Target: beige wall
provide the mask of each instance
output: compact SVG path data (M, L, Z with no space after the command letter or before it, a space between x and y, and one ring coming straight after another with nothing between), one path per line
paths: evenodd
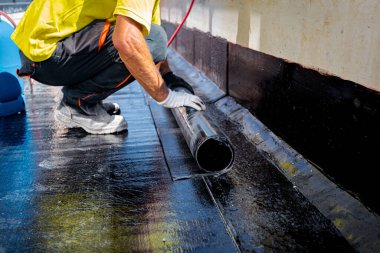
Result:
M278 57L302 64L307 67L318 69L361 84L373 88L380 89L380 0L196 0L196 4L186 24L187 27L194 28L225 38L229 41ZM180 22L191 0L161 0L162 19L171 22Z

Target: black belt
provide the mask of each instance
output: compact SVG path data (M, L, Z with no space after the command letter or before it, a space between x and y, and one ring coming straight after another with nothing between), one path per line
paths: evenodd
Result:
M30 77L34 75L36 67L37 64L34 62L30 60L20 51L21 64L22 64L21 68L16 70L17 75L24 78L26 77Z

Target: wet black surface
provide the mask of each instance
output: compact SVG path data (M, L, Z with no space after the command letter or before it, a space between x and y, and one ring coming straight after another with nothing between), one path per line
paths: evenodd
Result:
M219 177L208 176L206 181L232 235L242 252L355 252L336 229L332 223L328 220L297 191L293 186L275 167L262 157L252 144L247 141L240 133L236 126L226 120L210 103L207 107L207 114L227 135L235 147L237 157L232 171ZM167 124L162 120L166 117L171 118L169 111L159 107L153 102L151 107L155 122L157 126L170 170L174 179L183 178L199 173L196 169L195 161L191 159L190 150L185 150L186 142L179 133L179 129L173 121ZM183 149L182 153L177 151Z
M140 88L135 84L114 95L111 100L119 103L129 124L129 132L117 135L89 135L78 129L66 129L53 121L53 109L57 103L54 98L58 90L47 86L35 85L32 95L30 90L26 91L27 103L27 114L0 119L0 252L24 252L28 251L49 252L92 252L96 251L119 252L236 252L235 246L225 229L223 222L202 179L196 179L172 182L150 112Z
M208 114L212 116L229 138L236 151L236 157L233 169L228 173L220 177L208 177L207 181L216 201L221 208L223 214L231 226L238 244L243 252L354 252L350 245L339 233L331 222L327 219L312 205L298 191L275 167L261 156L254 146L247 141L236 126L225 120L223 116L218 113L212 105L208 105Z
M236 149L236 161L233 170L217 178L211 176L204 180L202 176L176 181L172 179L194 175L200 172L169 110L164 109L152 102L150 111L140 87L134 84L111 97L112 101L118 102L129 124L129 132L117 135L89 135L78 129L65 129L53 121L53 110L57 103L54 99L58 89L36 85L33 92L27 91L27 114L0 119L0 181L0 251L13 252L37 251L42 252L58 251L157 252L236 252L235 241L242 252L353 252L351 248L330 222L324 217L266 160L258 153L254 146L244 139L234 125L224 120L212 105L208 105L207 113L229 137Z

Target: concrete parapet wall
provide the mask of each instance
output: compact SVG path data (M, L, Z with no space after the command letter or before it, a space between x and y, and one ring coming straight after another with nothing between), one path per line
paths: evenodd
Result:
M299 1L295 0L273 1L251 0L206 0L197 2L186 24L187 28L193 28L225 39L230 42L297 63L350 80L371 88L380 89L380 24L380 2L376 0ZM162 20L178 24L182 19L191 1L162 0Z

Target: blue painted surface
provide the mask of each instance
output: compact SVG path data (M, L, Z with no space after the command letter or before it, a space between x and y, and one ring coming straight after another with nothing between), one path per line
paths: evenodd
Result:
M25 105L23 93L23 80L16 75L16 69L20 68L21 64L19 54L19 50L10 38L13 31L13 27L9 24L5 22L0 21L0 90L0 116L6 116L14 114L25 110Z
M26 114L14 115L7 118L0 122L0 129L4 132L6 128L9 132L10 139L0 138L0 147L3 147L0 152L7 154L0 159L1 170L0 174L2 179L0 186L0 216L3 222L0 228L0 232L8 231L7 236L7 240L11 243L15 245L20 249L26 248L28 246L26 241L19 238L29 238L30 227L35 213L33 205L36 196L36 192L32 190L36 174L35 166L36 167L34 156L30 154L35 152L35 145L33 142L33 132L27 130L29 126ZM5 249L0 244L0 252ZM16 162L17 160L17 166L10 166Z

